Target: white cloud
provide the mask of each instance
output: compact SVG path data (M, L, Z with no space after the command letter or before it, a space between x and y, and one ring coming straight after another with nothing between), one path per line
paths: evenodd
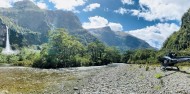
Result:
M120 1L124 4L133 5L135 2L132 0L122 0Z
M128 12L128 10L124 8L120 7L118 10L114 10L115 13L118 13L123 15L124 14Z
M8 8L13 6L12 5L12 4L19 1L24 1L22 0L1 0L0 3L0 7ZM35 3L36 5L42 9L47 9L47 6L44 2L43 4L43 0L42 0L38 2L35 1L37 0L29 0Z
M141 39L146 41L147 42L152 46L159 49L162 47L164 41L174 32L178 30L179 30L180 27L177 25L173 23L172 24L166 23L160 23L154 26L147 26L146 28L134 30L128 32L128 33L137 37Z
M137 16L135 15L139 15L140 11L138 10L137 10L132 9L132 10L129 11L133 14L131 15Z
M0 7L2 7L6 8L11 7L10 3L4 0L5 1L0 1Z
M55 4L55 8L60 9L62 9L68 11L72 11L76 12L76 10L77 12L76 7L81 6L83 6L86 2L86 0L50 0L48 1L54 4Z
M0 7L2 7L7 8L12 7L12 3L14 3L18 1L23 1L21 0L1 0L0 3Z
M106 19L103 17L99 16L95 16L93 17L89 17L89 22L84 22L83 24L83 28L88 29L96 28L100 28L108 26L110 26L110 28L114 31L122 31L123 29L122 25L120 23L116 23L110 22Z
M110 30L117 31L123 31L123 26L119 23L113 23L111 22L107 25L112 29Z
M142 17L146 20L151 21L156 20L165 21L172 20L176 20L180 21L183 14L189 9L190 5L190 1L188 0L139 0L140 8L141 6L140 10L131 10L132 14L132 15L140 17Z
M86 12L91 11L95 9L100 7L100 4L96 3L92 3L94 4L91 4L85 7L87 8L84 9L82 10Z
M108 22L108 20L100 16L96 16L92 17L89 17L89 21L91 22L85 22L83 23L83 27L86 29L95 28L99 28L107 26Z
M46 3L39 2L35 3L38 4L36 5L42 9L47 9L48 8L46 4Z

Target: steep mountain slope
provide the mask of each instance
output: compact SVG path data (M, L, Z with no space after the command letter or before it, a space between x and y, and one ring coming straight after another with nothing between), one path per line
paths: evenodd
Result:
M22 32L26 33L25 30L31 31L31 32L39 35L37 40L32 42L39 44L46 42L47 42L48 39L47 34L48 36L48 31L57 28L65 28L71 34L79 38L79 40L85 44L86 43L91 42L97 39L84 29L83 29L79 20L78 17L71 12L67 12L60 10L54 10L56 11L48 10L43 10L41 9L32 2L28 0L23 0L25 1L20 1L15 3L12 8L0 8L0 16L3 23L1 24L3 25L1 30L0 33L1 38L5 35L5 25L11 27L10 30L10 34L13 35L15 35L11 33L15 33L13 31L22 35L21 31ZM27 41L28 44L31 44L30 40L26 38L22 38L20 42L25 41ZM0 45L5 43L4 42L3 39L1 39L0 40ZM14 24L11 25L4 22L9 22ZM20 29L20 30L13 27L19 27L23 29ZM12 38L14 38L14 36L9 37ZM5 18L9 20L2 19Z
M165 42L163 46L163 49L179 50L184 50L190 48L190 8L187 13L184 14L182 18L182 22L181 29L178 31L173 33Z
M151 46L147 43L146 42L131 35L120 31L114 32L116 31L112 31L110 27L105 27L103 28L93 29L89 29L88 31L95 36L101 41L110 46L115 46L122 50L131 49L146 48L151 48Z
M15 47L16 45L16 47L21 46L25 46L29 44L39 44L40 42L39 38L40 34L36 32L34 32L28 29L25 29L19 26L12 22L9 18L1 16L0 17L0 46L5 46L6 32L7 28L5 27L8 26L8 29L10 33L9 33L11 37L10 38L10 43L13 44L11 45Z

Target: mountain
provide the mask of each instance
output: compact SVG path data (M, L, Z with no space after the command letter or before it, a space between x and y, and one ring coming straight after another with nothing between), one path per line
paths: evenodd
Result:
M0 8L0 47L5 46L6 32L6 26L10 27L9 28L10 36L10 42L13 47L18 47L32 45L39 45L48 41L48 31L51 30L58 28L65 28L69 33L70 34L78 38L81 43L86 44L92 42L99 39L101 41L110 46L115 46L123 50L129 49L146 48L151 48L148 43L133 36L122 32L115 32L113 31L108 27L96 29L85 30L82 26L80 21L76 15L74 13L66 11L60 10L48 10L40 9L39 7L29 0L22 0L24 1L19 1L13 4L13 7L9 8Z
M44 43L48 41L48 31L57 28L64 28L72 35L78 38L81 42L85 44L97 40L97 38L96 38L87 31L83 29L81 23L78 18L74 13L60 10L45 10L41 9L32 2L29 0L22 0L24 1L19 1L13 4L13 7L9 8L0 8L0 38L0 46L4 46L5 42L6 28L7 25L9 28L11 45L15 45L18 44L18 46L28 45L35 44L40 44ZM17 37L16 39L14 38Z
M189 8L188 12L185 13L182 18L182 23L181 27L179 31L173 33L165 42L162 49L178 50L184 50L190 48L190 10Z
M128 50L132 49L147 48L152 48L149 44L144 41L133 36L124 32L118 31L112 31L110 27L102 27L104 28L90 29L88 30L90 33L96 37L101 41L106 44L110 46L115 46L120 49L123 50L129 49Z

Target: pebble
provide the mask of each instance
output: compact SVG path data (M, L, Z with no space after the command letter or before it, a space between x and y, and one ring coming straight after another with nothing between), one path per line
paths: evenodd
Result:
M138 67L138 65L129 65L125 64L125 65L115 67L111 67L104 70L96 74L95 75L95 76L89 78L90 80L84 87L84 89L88 89L89 93L90 94L96 94L96 91L100 91L99 92L98 94L128 94L128 92L132 92L131 93L135 92L135 94L142 94L140 93L147 94L154 93L159 94L161 91L164 92L170 91L175 92L184 92L190 89L190 87L186 88L183 87L187 86L189 85L178 85L181 84L189 84L190 86L190 79L188 79L186 74L176 73L180 75L172 75L175 74L175 71L170 71L165 73L160 70L157 70L157 67L150 67L151 70L145 71L146 67L145 66L141 66L141 68ZM163 83L162 84L159 82L161 81L154 77L154 75L158 73L160 73L164 75L168 74L172 74L168 76L162 78ZM81 94L85 94L85 91L81 90ZM174 89L176 88L172 86L179 86L181 87L176 87L180 89ZM138 76L142 76L145 78L143 79L142 79ZM181 78L183 77L184 79ZM87 88L90 87L92 88Z
M66 70L69 72L68 73L64 75L71 75L76 74L80 76L80 77L75 80L77 81L71 82L74 84L68 88L67 84L66 84L58 89L62 89L61 90L53 89L57 94L62 94L64 91L64 94L173 94L177 93L184 94L190 94L190 83L189 74L180 72L173 71L169 71L163 72L158 68L160 67L149 67L150 70L146 71L146 66L141 66L139 69L139 65L131 64L130 65L126 64L117 64L119 65L110 67L108 66L97 69L93 69L86 71L79 71L75 70L75 72L70 72L70 70ZM43 70L43 72L54 73L58 73L67 69L63 70ZM161 74L164 76L160 79L155 78L155 74ZM39 69L32 69L30 68L33 73L34 72L39 73ZM3 94L7 92L8 91L0 91L0 94L3 92ZM21 67L20 70L25 71ZM48 88L45 92L49 92ZM15 80L20 80L16 78L15 78ZM57 84L58 86L63 84ZM59 92L57 93L57 91L61 91ZM162 79L162 84L161 82Z
M79 90L79 88L78 87L74 87L73 90Z

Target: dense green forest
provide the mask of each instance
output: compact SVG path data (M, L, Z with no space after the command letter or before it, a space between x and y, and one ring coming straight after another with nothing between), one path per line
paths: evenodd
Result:
M118 63L122 62L127 63L135 63L142 64L149 63L149 64L158 62L157 61L157 54L156 56L157 51L150 49L129 50L124 52L122 52L116 48L107 46L102 43L102 42L98 41L92 42L86 45L81 43L76 37L69 35L67 31L64 29L58 29L50 31L49 32L49 39L48 43L41 45L43 46L24 47L20 49L20 53L16 55L0 55L0 62L3 63L8 63L20 66L30 66L42 68L57 68L68 67L89 66L95 66L104 65L112 63Z
M34 50L31 46L30 48L26 47L24 47L20 49L20 53L16 55L8 55L10 56L2 55L0 57L0 62L3 63L10 63L16 65L26 66L30 66L44 68L52 68L67 67L86 66L99 65L103 65L108 64L114 62L121 62L121 56L120 51L113 47L109 47L105 46L102 42L97 41L90 43L87 45L85 45L78 41L78 39L70 35L63 29L55 29L57 30L50 31L49 34L49 42L45 44L43 44L41 48L37 46L37 48L42 50Z
M175 51L180 55L190 55L188 52L189 51L188 49L179 51L173 50L172 49L168 50L169 49L164 48L159 51L158 51L154 49L143 49L131 50L127 50L123 52L114 47L110 47L105 45L101 42L99 41L95 41L85 45L85 44L81 43L76 37L69 35L68 31L64 29L56 29L48 32L49 39L48 43L42 44L44 45L38 46L22 47L19 54L15 55L5 55L1 54L0 57L0 63L7 63L19 66L28 66L42 68L58 68L69 67L90 66L95 66L106 65L112 63L120 63L141 64L155 64L159 63L158 59L163 56L167 54L168 52ZM1 50L3 49L2 47Z

